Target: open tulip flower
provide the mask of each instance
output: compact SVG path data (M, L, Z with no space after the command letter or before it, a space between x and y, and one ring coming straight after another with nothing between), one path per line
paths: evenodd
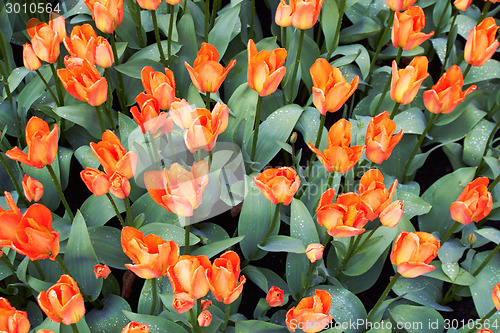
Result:
M136 106L132 107L130 111L134 119L141 128L143 133L149 132L152 133L170 133L173 129L173 121L167 114L160 111L158 100L149 94L140 93L135 100L138 104L139 108Z
M227 251L218 258L214 260L211 270L206 270L207 279L212 293L217 300L226 304L231 304L239 297L241 293L246 280L245 276L242 275L238 280L240 273L240 259L237 253L233 251Z
M158 105L161 110L169 110L172 103L175 99L175 83L174 76L173 72L169 69L165 67L165 75L161 72L156 72L151 66L147 66L142 69L141 74L141 80L144 88L147 94L151 95L158 101Z
M205 255L193 256L184 255L179 258L177 263L168 267L167 271L167 275L170 281L174 294L183 293L188 294L191 298L198 299L203 297L209 292L209 283L206 276L207 271L211 270L211 264L209 259Z
M411 6L417 1L415 0L386 0L386 4L394 11L396 12L403 11L407 9Z
M410 278L414 278L432 271L436 268L429 264L437 255L440 245L439 241L431 234L424 232L410 232L402 231L395 240L390 257L392 264L397 266L397 270L403 277Z
M468 88L463 92L462 89L464 81L461 69L456 65L454 65L447 70L434 86L432 86L431 90L424 91L423 96L424 103L427 109L431 112L437 114L441 113L446 114L452 112L458 104L462 102L468 94L476 90L477 86L473 85Z
M274 204L283 203L285 206L290 204L296 192L300 185L300 178L294 169L289 167L283 167L276 169L267 169L265 170L257 176L253 176L254 181L257 186L263 195Z
M37 117L31 117L26 126L25 135L28 150L27 154L23 152L17 147L14 148L6 152L6 156L12 159L32 167L40 169L53 163L57 155L58 147L58 140L59 128L57 124L54 125L52 131L49 129L49 125L43 120Z
M109 176L105 173L97 169L93 168L87 168L81 171L80 175L83 181L89 190L96 196L101 196L109 193L110 184L109 181Z
M472 0L455 0L453 3L456 8L461 11L465 11L468 9L472 2Z
M186 129L190 128L193 123L198 117L198 113L197 108L192 108L190 104L184 99L180 100L178 99L172 103L170 108L169 115L172 119L175 124L182 129Z
M487 216L488 216L492 209L493 202L491 193L488 190L489 179L485 177L480 177L467 184L465 188L456 201L451 203L450 212L452 219L462 224L466 225L472 222L478 222Z
M424 56L418 56L413 59L407 67L403 69L399 69L395 61L392 64L392 74L390 95L392 100L403 105L407 105L415 98L422 83L429 75L428 71L428 59Z
M111 47L108 41L104 38L100 36L97 36L91 25L87 24L83 24L82 26L75 26L72 31L70 37L65 37L63 43L71 56L89 60L91 65L97 65L103 68L107 68L112 66L114 59Z
M396 135L392 135L396 132L396 125L394 121L390 119L389 113L386 111L376 116L371 118L367 128L365 143L366 147L366 157L371 161L375 163L380 164L389 158L393 149L400 141L404 133L403 128Z
M92 18L95 22L96 26L101 32L106 33L113 33L115 30L121 23L123 19L123 0L85 0L85 3L91 12Z
M491 17L487 17L480 23L477 26L473 27L468 36L464 51L464 60L469 64L476 67L484 65L493 55L496 51L500 43L496 38L496 33L498 29L495 19Z
M370 209L369 219L371 220L380 214L385 207L389 205L396 190L398 182L396 179L387 190L383 182L384 178L381 172L377 169L371 169L362 176L359 183L359 194L362 200L369 205Z
M191 171L184 169L180 164L176 163L172 164L169 170L164 169L161 171L149 171L144 176L145 185L149 193L154 201L169 211L181 216L188 217L193 215L193 211L200 205L204 190L208 183L208 179L209 167L206 161L202 160L193 164Z
M131 322L124 327L121 332L122 333L150 333L150 329L149 328L146 324L140 323L133 321L135 322Z
M25 51L25 58L30 59L26 62L31 66L26 68L35 67L36 61L31 53L31 50L41 60L52 64L56 62L60 53L60 44L66 35L64 17L54 12L53 12L49 18L49 24L44 23L35 18L30 19L27 24L27 30L31 40L31 45Z
M231 60L228 66L225 69L219 62L219 54L216 48L212 45L208 43L202 43L201 49L198 51L197 56L192 67L186 62L184 62L193 83L201 93L216 93L219 89L222 83L226 77L230 69L236 64L236 60Z
M116 135L112 131L108 130L102 134L102 141L97 143L91 142L90 145L92 151L103 167L106 174L111 175L116 172L120 173L128 179L132 178L134 175L137 163L137 155L133 152L127 152Z
M298 29L306 30L311 28L316 24L323 4L323 0L289 0L289 4L287 4L286 0L281 0L276 11L275 22L282 27L286 27L292 25Z
M338 67L332 67L326 59L318 58L310 69L310 72L313 83L313 103L322 115L326 115L327 112L334 112L339 110L344 105L347 100L354 92L358 86L359 76L355 76L351 83L347 83Z
M0 296L0 332L24 333L28 333L30 330L30 323L26 312L18 310L12 306L6 298Z
M322 331L325 327L329 325L333 318L329 313L331 305L332 299L331 295L325 290L316 289L313 296L304 298L300 301L296 307L292 307L286 314L286 325L291 332L295 332L295 330L301 328L304 333L313 333Z
M419 6L414 6L401 13L395 11L394 18L394 22L392 32L392 40L394 47L398 48L399 47L406 51L411 50L418 46L434 35L434 32L427 34L421 32L425 25L425 16L423 11Z

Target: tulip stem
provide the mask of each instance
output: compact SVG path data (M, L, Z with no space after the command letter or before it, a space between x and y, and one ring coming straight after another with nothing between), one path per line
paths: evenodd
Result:
M22 200L26 207L29 207L30 204L28 200L25 198L23 190L20 187L10 167L4 157L2 153L0 153L0 162L6 170L9 177L14 186L15 190L18 194L19 198Z
M190 222L189 217L185 217L185 224L184 245L184 255L188 255L189 254L190 240Z
M61 256L59 255L57 256L56 257L56 261L59 265L63 271L64 275L65 274L71 275L68 269L61 258Z
M389 18L385 28L379 40L378 41L376 50L370 64L368 76L367 76L369 81L371 81L373 69L376 62L386 39L391 27L392 27L394 18L394 11L390 8Z
M391 120L395 118L394 117L396 114L401 104L398 102L397 101L391 113L390 114L390 118Z
M205 103L206 109L210 111L211 101L211 96L210 92L206 92L205 99Z
M319 144L320 146L323 131L326 120L326 112L323 116L323 113L320 118L320 122L317 135L316 141L314 147L318 148L319 150ZM312 167L314 163L316 158L316 154L312 153L307 172L307 179L309 180L311 175Z
M168 63L171 64L171 44L172 34L174 22L174 15L175 9L174 5L170 5L170 17L168 34L167 49Z
M152 300L150 312L150 315L154 315L156 311L157 297L157 280L158 279L154 278L152 279L151 280L151 288Z
M65 104L64 103L62 88L62 84L57 74L55 67L53 63L51 63L50 66L54 79L59 100L59 105L57 106L61 106Z
M9 100L9 103L12 109L13 109L14 102L13 104L13 98L9 87L8 80L8 74L7 76L2 65L0 65L0 75L2 76L2 80L1 80L4 84L5 89ZM4 51L4 47L3 42L0 38L0 43L3 56L3 59L5 59L7 72L10 72L9 67L7 63L8 59Z
M424 130L420 136L419 139L406 164L403 172L403 176L402 183L406 183L407 179L407 173L415 156L424 140L426 136L426 135L430 130L439 117L441 115L439 114L435 114L433 113L431 117Z
M337 22L336 30L335 33L330 50L327 55L326 60L329 61L332 54L336 49L339 43L340 31L344 14L345 8L346 0L340 0L336 2L339 3L339 16Z
M481 327L483 323L487 320L498 311L495 306L491 311L478 321L476 321L474 327L470 329L467 333L472 333L476 331L477 329L477 327Z
M445 15L448 9L448 8L451 4L452 0L449 0L445 6L445 7L441 15L437 25L436 27L436 31L435 36L437 37L439 34L441 29L441 25Z
M105 131L105 128L101 113L100 106L95 106L95 108L99 124L101 132L102 133L106 132Z
M500 180L500 173L488 187L488 191L490 191L491 192L498 183ZM498 126L498 123L497 124Z
M72 331L75 333L79 333L79 331L77 326L74 322L73 324L71 324Z
M391 85L392 78L392 74L389 76L381 96L380 98L373 114L376 115L377 115L380 108ZM398 52L395 60L396 64L397 65L398 65L402 55L403 51L403 49L402 48L398 48Z
M465 79L467 76L472 66L471 64L468 64L463 74L463 78L465 82Z
M221 332L224 332L227 326L229 320L230 314L230 304L225 304L224 319L223 323L220 328Z
M288 101L288 105L289 104L293 102L294 84L295 86L296 77L298 70L302 49L305 30L300 30L300 34L298 47L295 62L293 73L291 79L291 85L289 97Z
M440 76L442 76L445 71L446 65L452 49L451 42L452 33L451 32L454 26L456 19L458 15L458 10L456 10L454 14L452 22L451 21L450 31L448 34L447 42L446 47L446 52L445 57L441 71Z
M351 236L350 239L348 249L346 256L342 261L339 267L339 270L337 274L337 280L340 276L340 275L345 268L347 264L353 256L355 248L357 247L361 238L360 236Z
M124 86L122 74L121 72L117 70L118 86L116 89L117 91L118 98L122 112L125 113L127 112L126 103L127 102L123 99L124 95ZM114 33L110 33L110 40L113 54L114 58L115 66L120 65L117 50L115 37Z
M477 23L481 23L482 21L486 16L490 8L492 2L488 1L484 6L481 15L478 20Z
M132 218L132 215L130 203L129 196L126 196L124 200L124 204L126 209L126 217L127 223L130 227L133 223Z
M118 209L112 197L108 192L106 195L112 206L114 210L116 215L118 218L122 227L124 227L126 226L125 222Z
M51 165L46 165L48 171L52 179L60 198L67 213L70 218L71 222L72 221L74 220L74 216L71 210L63 192L59 181Z
M39 262L37 260L33 260L35 261L32 261L37 271L40 276L41 280L45 281L46 279L45 275L43 271L40 266Z
M156 41L157 44L161 62L164 67L167 67L166 59L165 58L164 53L161 42L157 20L156 12L155 10L151 10L153 24L154 28L154 32Z
M215 0L212 9L211 19L210 28L212 29L215 23L215 20L218 12L221 8L221 0Z
M441 237L440 246L441 246L449 239L456 229L460 224L459 222L454 222L454 224L450 227L442 238Z
M207 44L208 42L208 38L210 26L209 27L210 11L210 0L205 0L205 19L204 28L205 28L204 35L204 40Z
M390 282L380 297L375 305L369 313L367 319L367 321L371 321L371 320L373 316L381 305L384 300L387 296L401 275L397 273L391 278Z
M285 48L286 49L287 32L287 28L286 27L282 27L281 29L282 33L282 38L281 45L282 43L282 48Z
M251 9L250 26L250 38L253 39L255 38L254 32L255 18L255 0L251 0Z
M496 124L489 136L484 148L483 157L486 155L486 154L489 148L490 144L499 128L500 128L500 122L496 122ZM492 108L486 117L487 120L492 120L495 122L492 118L492 117L500 108L500 104L497 104L496 106ZM477 175L478 175L485 163L484 158L482 158L480 163L478 167L476 168L475 179ZM490 185L491 189L493 189L496 184L495 180L493 186ZM489 188L490 192L492 191Z
M251 160L254 161L256 152L256 147L257 143L260 124L261 113L262 109L262 102L263 98L259 95L258 97L257 106L254 124L254 133L252 145L251 156Z
M43 83L44 83L53 99L58 107L62 106L61 105L59 100L56 96L52 90L50 86L43 76L42 75L38 69L34 71L39 75L39 76Z

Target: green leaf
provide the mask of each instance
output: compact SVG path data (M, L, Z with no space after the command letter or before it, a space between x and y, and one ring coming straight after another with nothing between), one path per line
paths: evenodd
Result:
M121 246L121 232L117 228L106 226L98 226L88 228L89 236L99 261L103 264L119 269L124 270L126 263L130 263L130 260L124 253Z
M164 72L164 68L158 60L152 60L153 56L149 55L147 58L135 57L134 59L130 59L125 63L119 65L115 67L117 71L134 78L139 79L141 78L141 72L144 67L150 66L156 71ZM146 48L152 48L151 51L152 53L155 48L157 52L157 46L158 45L154 44Z
M213 257L219 253L233 246L241 241L245 236L238 236L240 237L231 238L211 243L203 246L193 251L191 255L195 256L202 255L206 255L209 259Z
M443 332L444 328L444 318L434 309L426 307L401 304L396 306L389 311L395 322L402 327L409 333L430 333ZM436 327L430 325L432 324Z
M476 309L480 317L484 317L494 306L491 296L493 288L500 280L500 258L498 255L493 257L490 261L481 271L476 277L476 282L469 286ZM486 251L476 255L473 260L471 271L475 271L484 261L491 251Z
M285 333L289 332L285 327L271 323L257 320L237 320L235 326L235 333L252 333L256 332L277 333Z
M151 279L146 279L144 282L139 298L138 306L138 310L137 310L139 314L151 314L151 308L153 300L152 286L153 283L157 283L158 288L158 283L156 278ZM153 314L158 314L161 310L162 307L161 302L157 301Z
M418 215L418 216L426 214L431 210L432 206L422 198L415 194L398 189L396 192L395 200L400 199L404 205L403 209L404 213L408 219L410 219Z
M345 44L350 44L362 40L366 38L374 35L380 32L381 28L374 20L364 15L360 20L357 21L352 25L348 27L341 30L340 35L340 43Z
M465 135L463 147L463 161L470 166L478 166L482 160L488 141L488 139L495 126L495 124L485 119L481 119L471 131Z
M119 112L118 114L119 130L120 138L123 145L125 149L129 150L129 141L131 133L139 128L138 124L132 119L123 114L124 113Z
M240 11L240 7L241 6L237 5L224 12L223 14L217 17L214 27L211 29L208 37L209 43L215 46L219 54L221 59L222 59L230 42L233 37L233 31L238 20L238 16Z
M85 318L90 328L91 332L110 333L120 332L129 322L129 319L124 315L123 311L131 311L130 306L126 300L116 295L110 294L103 299L104 308L100 310L95 308L86 314Z
M325 0L323 4L322 12L321 26L324 33L326 46L328 51L331 51L331 47L333 46L333 41L336 30L337 23L339 18L339 11L337 1L333 0Z
M332 54L332 58L339 54L345 55L345 56L350 58L351 61L343 64L348 64L355 61L361 71L362 75L362 79L365 79L368 74L370 65L370 58L368 52L364 46L360 44L353 44L349 45L345 45L339 46ZM339 65L337 64L334 66L339 67ZM324 11L322 15L325 15Z
M461 115L456 119L452 122L446 125L442 126L435 126L430 130L429 135L433 140L433 141L444 142L456 141L462 138L473 129L476 124L484 117L486 113L471 105L469 105Z
M274 252L278 252L301 253L305 253L306 249L302 240L282 235L275 235L270 237L264 245L258 245L259 248L265 251Z
M25 110L24 112L28 111L36 100L41 97L46 88L45 84L42 81L38 75L35 75L30 81L22 90L18 96L17 101L19 102L18 107ZM49 66L44 66L39 70L42 75L47 82L51 79L52 75L51 70Z
M80 146L75 152L75 156L80 163L83 169L88 168L86 167L93 168L98 168L100 164L100 163L95 156L89 146Z
M424 276L420 276L415 278L399 278L392 290L399 296L401 296L409 300L425 306L431 307L439 311L453 311L450 307L441 305L442 299L442 294L443 282L441 281Z
M301 133L304 138L305 143L312 142L310 143L315 144L319 129L320 121L320 114L316 108L308 107L304 111L301 115L296 125L296 129ZM321 143L320 141L319 149L324 150L327 146L327 136L328 130L324 127L322 134Z
M123 310L123 312L127 318L131 321L135 321L146 324L149 328L152 333L166 333L164 332L173 333L187 333L187 331L181 326L171 321L166 319L159 316L154 316L134 313L132 312Z
M500 75L500 62L491 58L490 60L483 65L479 67L472 67L465 80L465 85L469 85L475 83L497 79ZM466 69L464 67L462 70Z
M253 266L250 265L243 268L241 274L244 275L257 286L264 292L267 293L270 289L266 276L261 272L260 268Z
M132 214L134 216L141 214L145 214L145 223L159 222L166 223L178 223L178 219L177 215L167 211L166 209L155 202L148 193L146 193L134 202L131 208Z
M420 134L424 131L426 124L424 113L420 109L416 108L412 108L397 114L394 118L394 120L398 127L397 132L400 128L404 130L405 135L410 134Z
M83 216L87 222L88 227L102 226L112 218L116 216L115 212L111 203L106 195L96 197L98 196L92 195L88 197L82 205L80 209ZM117 198L111 195L120 213L124 213L125 209L123 200Z
M95 265L100 263L94 251L87 229L84 218L80 211L77 211L73 222L64 257L64 262L71 274L78 284L81 290L93 300L99 296L102 286L102 279L96 279L93 269Z
M438 252L438 256L440 260L444 263L451 263L459 261L463 254L467 248L463 246L458 239L452 239L445 242L440 248Z
M82 103L80 104L65 106L57 107L53 109L56 114L61 117L74 123L79 125L85 129L95 138L100 139L102 135L98 122L96 122L96 112L95 108L86 103Z
M173 240L175 242L180 246L184 246L184 228L164 223L150 223L143 226L139 229L142 232L146 235L150 234L154 234L167 241ZM190 233L190 245L194 245L199 242L199 238L194 235Z
M492 228L484 228L477 230L474 232L478 234L481 236L495 243L495 244L499 244L500 242L500 231L496 229Z

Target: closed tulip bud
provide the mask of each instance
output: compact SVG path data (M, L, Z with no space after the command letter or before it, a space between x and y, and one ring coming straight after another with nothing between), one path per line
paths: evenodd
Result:
M322 244L318 243L312 243L307 246L306 250L306 254L309 260L313 263L322 258L323 256L324 247Z
M145 236L142 232L132 227L124 227L121 233L121 243L123 251L135 264L125 264L126 267L140 277L146 279L151 279L165 275L169 266L175 264L179 257L180 250L178 245L173 241L168 242L153 234Z
M297 141L297 136L298 138L297 132L294 131L291 136L290 139L290 143L293 144Z
M474 233L470 233L467 238L467 240L471 246L475 245L477 241L477 238L475 234Z
M85 0L85 3L91 12L92 18L95 22L96 26L101 32L106 33L113 33L115 30L121 23L123 19L123 0Z
M149 328L146 324L140 323L133 321L135 322L131 322L124 327L121 332L122 333L150 333L150 329Z
M283 66L288 52L283 48L276 49L271 51L263 50L258 52L254 41L250 39L247 45L248 64L247 75L248 84L251 89L257 91L261 97L269 95L276 91L286 73L286 68Z
M496 285L495 285L492 291L492 299L496 309L499 311L500 311L500 283Z
M131 190L131 186L129 180L119 172L115 172L109 179L110 189L109 187L109 192L113 194L116 197L120 199L125 199L125 197L129 196Z
M472 28L468 36L464 49L464 58L467 63L473 66L482 66L491 58L496 51L500 43L496 38L496 34L498 27L493 17L487 17L478 25Z
M208 179L209 167L206 161L202 160L193 164L191 171L184 169L180 164L176 163L172 164L169 170L164 169L161 171L149 171L144 176L145 185L149 193L154 201L169 211L181 216L185 217L193 215L193 211L200 205L204 190L208 183Z
M212 320L212 316L210 312L207 310L203 310L199 315L197 320L200 327L208 327L210 324Z
M263 195L274 204L282 203L285 205L289 205L300 185L300 178L294 169L289 167L283 167L275 169L266 169L257 176L253 176L253 180Z
M404 51L412 50L434 35L434 32L427 34L421 32L425 25L425 16L423 10L417 6L408 8L404 13L394 12L394 22L392 32L392 41L395 48L401 47Z
M287 27L293 24L295 28L304 30L312 28L316 24L322 7L323 0L290 0L290 5L287 5L286 1L282 0L278 6L276 13L275 20L276 24L282 27Z
M49 13L49 26L52 30L56 32L59 38L59 42L63 42L62 41L67 35L66 33L65 18L57 12L53 11Z
M38 303L43 312L53 321L57 323L61 323L68 325L78 323L85 313L85 309L84 300L76 282L70 275L62 275L58 281L46 291L40 292L37 297Z
M26 312L18 310L11 306L9 302L6 298L0 297L0 332L23 333L28 333L30 330L30 325L27 314Z
M40 200L43 195L43 191L44 189L42 184L37 180L33 178L32 178L27 174L26 173L22 182L22 185L26 199L31 202L32 201L38 202Z
M215 259L211 270L207 270L206 274L210 289L217 300L226 304L230 304L236 300L240 295L246 280L245 276L239 277L240 271L240 257L233 251L227 251L220 256L219 258Z
M287 4L287 0L281 0L277 8L275 16L275 23L279 26L284 28L288 27L292 25L292 18L293 10L291 6Z
M272 286L268 292L266 297L266 301L270 307L277 307L282 305L283 303L284 291L278 287L274 286Z
M60 51L60 43L64 36L60 36L53 28L55 27L42 22L36 18L32 18L27 23L27 30L30 37L33 50L37 57L42 61L50 63L55 63L59 57Z
M330 129L328 133L328 147L323 153L309 142L308 146L313 152L317 154L318 158L329 173L336 171L340 173L344 173L348 171L357 163L365 148L364 146L354 146L350 147L351 139L351 126L350 122L344 119L339 119Z
M195 304L195 301L189 294L185 293L176 293L174 296L172 304L177 313L181 314L186 312L192 309Z
M331 295L325 290L316 289L313 296L304 298L300 301L296 307L292 307L286 314L286 325L291 332L295 332L299 322L303 328L302 331L306 333L312 333L319 332L329 325L333 318L329 313L332 299Z
M110 268L106 265L95 265L94 268L94 273L96 277L96 279L102 278L105 279L108 277L111 272Z
M142 8L148 10L156 10L160 4L161 4L162 0L137 0L137 4Z
M472 2L472 0L455 0L454 3L453 3L456 8L461 11L465 11L468 9Z
M92 151L103 167L106 174L111 175L116 172L120 173L128 179L132 178L134 175L137 163L137 155L133 152L127 152L116 135L112 131L108 130L102 134L102 141L97 143L91 142L90 145Z
M403 277L410 278L414 278L432 271L436 268L429 264L437 255L440 245L439 241L431 234L424 232L410 232L402 231L397 237L394 243L390 257L392 264L397 266L397 270Z
M199 51L192 67L186 62L184 62L193 83L201 93L216 93L219 89L222 83L226 77L230 69L236 64L236 60L231 60L228 66L225 69L219 62L219 54L216 48L212 45L208 43L202 43L201 49Z
M28 147L28 154L24 153L17 146L6 152L6 156L12 159L32 167L40 169L47 165L51 165L57 156L58 146L58 137L59 129L56 123L51 132L49 125L43 120L37 117L31 117L26 126L25 133L26 142Z
M398 103L405 105L409 104L415 98L422 83L428 76L428 59L424 56L419 56L414 58L406 68L398 70L397 64L393 60L392 67L392 74L390 95L392 100Z
M203 297L209 292L209 284L205 272L211 270L211 264L209 259L205 255L195 256L189 256L185 255L180 257L175 265L170 265L167 270L167 275L171 283L174 294L179 293L187 293L191 298L198 299Z
M201 307L202 311L207 309L211 306L213 305L211 300L202 300L201 303Z
M366 149L366 157L371 161L375 163L380 164L389 158L394 148L400 141L404 133L403 129L400 130L398 134L394 135L397 126L394 121L390 119L389 113L386 111L370 119L367 129L365 141Z
M393 11L397 12L402 11L408 9L408 7L412 6L416 1L417 0L386 0L386 3Z
M142 69L141 74L141 80L144 88L147 94L152 95L158 102L159 108L162 110L169 110L171 106L175 99L175 83L174 76L173 72L169 69L165 67L165 74L158 72L154 71L152 67L147 66Z
M35 71L41 68L42 66L41 60L38 57L35 53L31 44L27 43L25 43L23 47L23 63L26 68L31 71Z
M488 216L492 209L493 202L491 193L488 190L489 179L485 177L480 177L467 184L465 188L456 201L451 203L450 210L451 218L457 222L466 225L472 222L478 222L487 216Z
M340 70L336 67L331 66L327 60L319 57L310 68L310 72L313 83L313 103L322 115L326 115L327 112L334 112L340 109L357 88L359 80L359 76L356 76L351 83L347 83Z
M446 114L452 112L458 104L462 102L468 94L476 90L477 86L475 85L470 86L469 88L462 92L464 81L461 69L456 65L454 65L448 69L434 86L432 86L431 90L424 91L423 96L424 106L431 112L437 114L441 113Z
M87 187L95 196L101 196L107 194L109 191L110 184L108 175L101 171L93 168L87 168L80 172L80 176Z
M393 228L394 227L398 224L403 215L403 207L404 207L403 203L399 200L393 202L384 208L380 214L379 217L381 224L387 227Z
M95 56L95 64L103 68L108 68L112 66L114 61L114 58L111 46L108 41L104 38L100 36L98 36L95 43L96 47Z

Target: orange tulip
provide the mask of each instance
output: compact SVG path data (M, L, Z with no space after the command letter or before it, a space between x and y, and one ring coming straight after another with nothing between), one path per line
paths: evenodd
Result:
M186 312L192 309L195 304L195 299L191 298L189 294L185 293L176 293L174 296L172 304L177 313L181 314Z
M453 4L454 4L457 9L461 11L465 11L468 9L472 2L472 0L455 0Z
M120 173L118 172L114 172L109 179L109 186L110 184L109 190L114 196L120 199L124 199L125 197L129 196L131 190L131 186L129 180Z
M152 67L147 66L142 69L141 74L141 78L143 86L147 94L152 95L158 102L160 109L164 110L168 110L175 99L175 83L174 76L173 72L169 69L165 67L165 74L158 72L154 71Z
M313 263L322 258L323 256L324 247L322 244L318 243L312 243L307 246L306 250L306 254L309 260Z
M282 305L283 303L284 291L278 287L274 286L272 286L268 292L266 297L266 301L270 307L277 307Z
M0 332L19 333L28 333L30 330L30 325L27 314L26 312L18 310L11 306L9 302L6 298L0 297Z
M275 169L266 169L257 176L253 176L253 180L263 195L274 204L282 203L285 205L289 205L300 185L300 178L294 169L289 167L283 167Z
M269 95L276 91L286 73L286 69L283 65L287 56L287 52L284 48L280 48L270 51L265 50L257 51L257 47L252 39L250 39L247 45L248 63L247 76L247 80L250 88L258 92L261 97Z
M350 170L357 162L361 156L364 150L365 146L355 146L349 147L351 140L351 124L346 119L339 119L330 129L328 133L328 148L322 153L309 142L308 146L313 152L317 154L318 158L328 172L336 171L340 173L344 173Z
M367 129L365 142L366 148L366 157L371 161L375 163L380 164L389 158L393 149L400 141L404 133L405 132L401 129L398 134L393 136L396 129L396 125L394 121L390 119L389 113L386 111L370 119Z
M65 57L64 61L66 68L57 70L57 74L64 87L72 96L93 106L97 106L102 104L106 101L107 97L108 84L105 78L101 77L95 66L94 66L86 59L82 59L74 57Z
M80 172L80 176L87 187L95 196L101 196L107 194L109 191L110 184L109 181L109 176L103 172L99 170L92 168L87 168Z
M0 248L5 247L13 247L13 242L15 238L15 230L17 226L22 218L22 214L14 201L11 194L6 191L4 193L6 201L10 209L6 211L0 207L0 220L2 223L2 228L0 228ZM0 254L4 254L3 253L0 249Z
M379 217L381 224L387 227L393 228L398 224L402 217L404 213L403 209L404 205L400 200L398 200L391 203L385 207L379 215Z
M292 23L295 28L304 30L312 28L316 24L323 4L323 0L290 0L290 5L287 5L286 1L282 0L278 6L276 13L275 22L282 27L289 27Z
M91 12L92 18L95 22L96 26L101 32L106 33L113 33L115 30L121 23L123 19L123 0L85 0L85 3Z
M212 45L208 43L202 43L201 49L198 52L192 68L186 61L185 64L193 83L201 93L211 92L209 93L216 93L232 67L236 64L236 60L231 60L228 66L225 69L219 62L219 54L216 48Z
M181 293L187 293L191 298L198 299L203 297L209 292L209 284L205 273L211 269L211 264L209 259L205 255L195 256L182 255L175 265L170 265L167 269L167 274L173 289L174 294Z
M467 184L465 188L456 201L451 203L450 212L452 219L462 224L466 225L472 222L478 222L487 216L491 213L493 203L491 194L488 190L489 179L485 177L480 177Z
M328 233L333 237L349 237L359 235L365 231L364 227L369 220L367 217L370 209L366 203L356 194L351 192L342 194L338 196L336 202L332 203L336 191L330 188L322 194L316 211L318 223L326 228Z
M286 325L291 332L295 332L296 329L300 329L306 333L313 333L322 331L325 327L329 325L333 318L329 313L331 305L332 297L327 291L316 289L314 296L303 298L296 307L292 307L286 314Z
M26 68L31 71L35 71L41 68L42 66L41 60L38 57L35 53L31 44L27 43L25 43L23 47L23 63Z
M327 60L319 57L311 67L310 72L313 83L313 103L322 115L326 115L326 112L334 112L340 109L357 88L359 80L359 76L356 76L351 83L347 83L340 70L336 67L331 66Z
M145 236L142 232L132 227L123 227L121 234L121 244L124 252L135 264L128 264L124 265L142 279L150 279L166 275L168 266L175 264L179 258L179 246L173 241L168 242L153 234Z
M500 43L495 37L498 27L493 17L487 17L478 25L472 28L468 36L464 51L464 58L467 63L473 66L482 66L491 58L496 51Z
M65 36L65 30L60 27L64 27L64 18L60 15L59 18L54 20L50 20L48 25L35 18L30 19L27 23L27 31L31 39L32 48L37 57L42 61L50 63L55 63L59 57L60 51L60 43ZM60 17L63 21L63 25L60 25Z
M390 205L398 183L397 179L393 182L388 192L383 182L384 178L381 172L377 169L371 169L362 176L359 183L359 190L358 190L360 198L370 207L368 217L371 220L375 219L386 207Z
M203 310L199 315L197 320L200 327L205 327L209 326L212 320L212 316L210 312L207 310Z
M172 103L170 109L169 114L175 124L182 129L186 129L190 128L193 123L198 117L198 109L193 109L189 103L184 99L180 100L177 100Z
M200 205L204 190L208 183L208 179L209 167L206 161L202 160L193 164L191 172L186 170L179 163L173 163L169 170L164 169L161 171L149 171L144 176L145 185L149 193L154 201L169 211L181 216L187 217L193 215L193 211Z
M397 64L393 60L392 67L392 74L390 95L392 100L404 105L409 104L415 97L422 83L429 75L427 71L428 67L428 59L424 56L419 56L414 58L406 68L398 70Z
M121 333L150 333L150 331L149 327L145 324L140 323L136 322L131 322L125 326L122 330Z
M493 333L491 330L487 329L481 329L476 332L478 333Z
M226 105L218 101L213 110L212 113L208 110L203 108L197 109L197 117L186 131L184 131L184 141L191 154L201 149L206 151L210 151L214 148L218 135L225 131L228 125L228 121L229 111L227 105Z
M148 132L153 133L170 133L173 129L173 121L167 114L160 111L158 100L149 94L140 93L135 100L139 105L139 109L137 106L132 107L130 111L134 119L142 129L140 130L144 133Z
M392 43L395 48L401 47L404 51L412 50L434 35L434 32L427 34L421 32L425 25L425 16L423 11L419 6L414 6L401 13L396 11L394 14L394 20L392 32Z
M496 285L495 285L492 291L492 295L491 293L493 304L494 302L495 307L499 312L500 310L500 283Z
M84 24L83 25L74 27L71 33L70 37L65 37L63 42L70 55L76 57L89 60L90 64L93 65L97 64L99 67L107 68L112 66L114 59L111 47L107 40L100 36L98 37L90 24Z
M37 333L55 333L54 331L46 329L40 329L42 330L38 330Z
M211 270L207 270L206 274L210 289L217 300L226 304L230 304L236 300L240 295L246 280L245 276L241 276L238 282L238 277L240 273L240 257L233 251L227 251L220 256L219 258L215 259Z
M90 146L94 154L103 167L106 174L111 175L116 172L120 173L128 179L132 178L135 172L137 161L137 155L133 152L127 152L116 135L112 131L108 130L102 134L102 141L97 143L91 142Z
M66 274L61 276L57 283L50 287L47 291L43 291L38 294L37 298L39 306L48 317L53 321L59 323L61 322L66 325L77 323L85 314L85 308L84 301L77 284L73 278L69 275Z
M424 103L427 109L431 112L437 114L441 113L446 114L452 112L457 105L463 101L468 94L476 90L477 86L473 85L463 92L462 91L462 87L464 83L462 72L460 68L456 65L454 65L447 70L434 86L432 86L431 90L424 91L423 96Z
M148 10L156 10L160 4L161 4L162 0L137 0L138 5L142 8Z
M412 6L416 1L417 0L386 0L386 3L393 11L397 12L402 11L408 9L408 7Z
M94 267L94 271L96 278L97 279L101 278L106 279L109 275L111 272L110 268L106 265L95 265Z
M32 178L27 174L25 174L22 183L24 194L28 201L33 201L38 202L41 198L43 195L43 185L37 180L33 178Z
M440 245L439 241L431 234L424 232L410 232L402 231L397 237L394 243L390 257L392 264L397 266L398 273L407 278L414 278L432 271L436 268L429 264L437 255Z
M201 303L201 307L202 311L207 309L211 306L213 305L212 301L208 300L202 300Z
M58 147L58 135L59 129L56 123L51 132L48 125L44 120L34 116L31 117L26 126L25 132L25 136L28 148L28 154L24 153L17 147L15 147L6 152L6 156L12 159L32 167L40 169L53 163L57 155Z

